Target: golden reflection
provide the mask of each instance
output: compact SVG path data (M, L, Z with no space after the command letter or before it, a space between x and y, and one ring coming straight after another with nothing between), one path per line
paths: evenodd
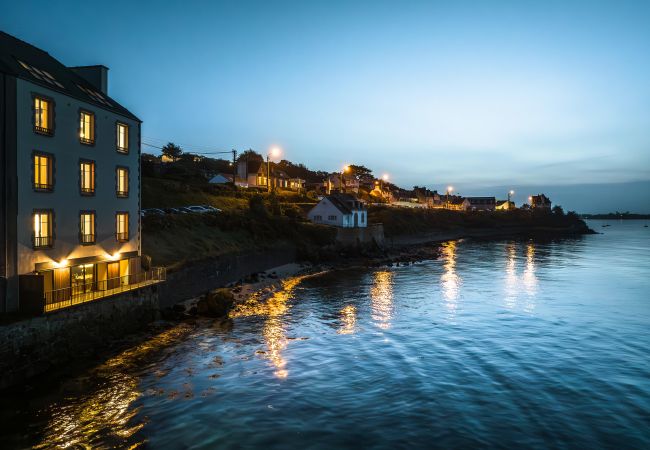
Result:
M192 331L188 324L181 324L159 334L143 343L121 353L94 369L90 378L76 378L66 384L66 389L83 393L76 397L72 393L65 402L54 405L50 421L44 431L41 443L33 447L38 449L49 448L97 448L97 441L107 434L121 441L121 447L138 448L144 444L144 439L140 439L135 442L129 442L146 423L142 420L133 424L134 417L138 414L139 408L133 408L132 404L141 394L139 387L139 378L129 372L153 353L176 342Z
M506 258L505 281L505 299L506 307L511 308L515 307L517 296L517 285L518 283L516 269L516 247L514 243L509 243L506 247Z
M443 295L447 303L447 307L451 312L455 311L457 307L457 303L460 291L460 284L461 280L456 271L456 265L457 241L450 241L443 244L442 249L443 267L444 271L441 277L441 284Z
M246 317L253 316L266 316L267 320L265 321L262 333L267 347L267 351L266 356L275 368L275 376L279 378L286 378L289 373L286 367L286 361L283 356L283 352L287 345L288 341L283 321L283 317L289 308L288 304L288 300L292 298L294 289L305 277L295 277L282 281L282 288L275 292L269 299L265 301L261 298L259 293L253 295L245 302L237 306L229 315L230 318Z
M531 310L534 308L534 304L531 300L537 292L538 282L536 275L535 258L535 247L532 242L527 244L526 261L526 267L523 276L523 282L526 292L529 297L529 301L526 307L527 310Z
M390 328L390 321L392 317L393 289L393 272L385 271L379 271L374 274L374 283L371 289L372 313L371 315L377 326L384 329Z
M352 334L355 332L356 324L356 308L352 305L347 305L341 309L340 313L341 319L341 325L338 331L339 334Z

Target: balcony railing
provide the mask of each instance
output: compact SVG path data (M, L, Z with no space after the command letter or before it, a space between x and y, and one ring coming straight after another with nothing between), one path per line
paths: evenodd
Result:
M94 143L94 139L92 138L80 137L80 141L82 144L93 145Z
M129 190L118 190L116 191L117 197L125 198L128 197L129 192L127 191Z
M96 239L95 238L95 234L81 234L80 237L80 242L83 244L94 244Z
M44 248L51 247L53 244L53 237L51 236L33 236L33 244L34 248Z
M49 312L79 304L84 303L134 290L164 281L166 278L166 269L163 267L158 267L145 272L98 281L94 281L81 284L76 284L70 287L48 291L44 292L44 312Z
M119 242L124 242L129 240L128 232L123 232L121 233L116 233L116 240Z
M34 128L35 132L46 135L51 135L53 134L53 130L51 128L38 126L39 125L35 125Z
M53 185L50 183L39 183L35 182L34 185L34 189L40 191L50 191L53 189Z
M95 191L94 187L81 187L81 193L85 195L92 195L96 192Z

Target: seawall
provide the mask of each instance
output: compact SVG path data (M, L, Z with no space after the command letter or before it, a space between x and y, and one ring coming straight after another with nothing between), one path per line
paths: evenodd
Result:
M93 302L82 304L44 315L17 321L0 326L0 390L19 383L30 377L44 373L52 368L63 365L73 360L87 358L106 348L111 341L142 329L143 325L155 320L158 316L158 295L159 285L153 285Z

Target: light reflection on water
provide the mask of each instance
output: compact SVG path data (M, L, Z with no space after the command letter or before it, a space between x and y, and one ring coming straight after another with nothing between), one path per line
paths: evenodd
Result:
M207 322L194 326L184 325L105 362L101 369L82 374L73 395L54 391L11 407L26 409L21 422L0 436L5 448L36 446L101 448L139 446L160 448L357 448L361 445L374 448L491 447L650 448L650 367L648 360L650 313L650 235L643 230L612 226L605 235L558 241L456 241L443 246L440 260L404 267L342 271L311 278L291 279L266 302L256 297L234 310L227 324Z

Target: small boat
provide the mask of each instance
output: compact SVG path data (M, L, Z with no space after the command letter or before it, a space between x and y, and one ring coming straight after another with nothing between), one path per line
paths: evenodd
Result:
M646 228L649 226L647 224L643 226Z

